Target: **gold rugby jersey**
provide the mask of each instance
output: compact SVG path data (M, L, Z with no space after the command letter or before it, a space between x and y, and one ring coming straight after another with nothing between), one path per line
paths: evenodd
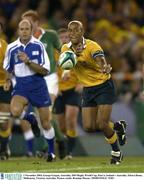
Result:
M95 42L91 40L87 39L83 39L84 47L83 51L81 52L79 56L77 56L77 63L74 69L78 78L80 83L85 87L89 87L101 84L105 82L106 80L110 79L111 75L110 74L106 74L101 72L101 68L98 64L95 58L98 57L104 57L104 53L101 47ZM68 50L72 50L75 52L74 47L73 49L72 44L70 41L68 44L64 44L62 47L61 52L67 51Z
M5 72L3 68L3 64L5 53L7 46L7 45L6 41L5 41L1 39L0 40L0 86L4 86L3 85L5 81Z

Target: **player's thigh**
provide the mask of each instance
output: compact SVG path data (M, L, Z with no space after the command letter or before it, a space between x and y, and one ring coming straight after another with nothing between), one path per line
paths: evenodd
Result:
M66 91L63 92L64 96L65 106L65 116L67 125L67 129L71 130L75 130L76 128L77 121L79 109L80 101L80 95L79 93L75 91L75 88L71 88L73 89L70 89Z
M16 95L14 96L13 96L11 100L10 107L12 114L17 116L21 115L22 112L24 108L28 103L28 101L25 97L17 95Z
M108 125L108 123L110 120L111 113L112 109L112 105L98 105L97 119L97 123L98 123L100 127L102 127L106 125Z
M96 124L97 110L98 110L97 107L82 107L82 116L83 128L88 131L95 130L96 128Z
M79 108L78 106L70 105L66 105L65 109L66 107L65 113L66 125L67 129L74 130L76 129L78 116Z

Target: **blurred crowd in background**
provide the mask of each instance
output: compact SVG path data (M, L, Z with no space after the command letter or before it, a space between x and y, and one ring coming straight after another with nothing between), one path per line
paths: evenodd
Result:
M83 24L85 28L85 37L97 41L101 45L104 50L107 61L111 64L113 68L112 72L117 84L117 88L119 93L119 97L124 99L125 101L129 101L134 100L140 97L139 94L142 89L143 80L142 75L142 71L144 56L144 10L144 1L142 0L74 0L6 0L0 0L0 22L2 22L4 27L4 33L2 36L9 42L13 41L17 35L17 26L20 19L22 13L29 9L33 9L38 11L42 27L47 28L51 28L57 30L63 27L67 27L68 22L71 20L80 20Z

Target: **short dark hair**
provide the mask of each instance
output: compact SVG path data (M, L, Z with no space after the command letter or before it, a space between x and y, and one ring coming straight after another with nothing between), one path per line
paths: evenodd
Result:
M31 17L34 22L37 21L39 21L39 16L37 11L31 10L27 10L29 11L24 12L21 17L22 17L23 20L24 18L29 16L30 17Z

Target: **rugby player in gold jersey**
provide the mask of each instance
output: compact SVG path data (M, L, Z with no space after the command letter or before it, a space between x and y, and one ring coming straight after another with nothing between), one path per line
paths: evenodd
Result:
M59 66L57 72L58 72L59 86L59 94L55 101L53 109L53 113L55 113L56 117L56 118L58 121L61 129L66 136L67 138L67 148L66 157L64 158L71 159L72 157L73 149L74 149L76 141L77 135L77 123L79 108L80 96L79 91L81 91L81 87L79 83L78 84L78 79L74 71L75 70L72 70L70 71L68 76L66 77L62 75L64 75L63 72L64 72ZM59 37L61 41L62 44L68 43L70 41L67 29L63 28L62 28L58 30Z
M6 41L1 38L0 39L0 159L3 160L7 159L9 155L8 151L8 147L9 137L11 134L11 125L9 119L10 121L10 105L9 107L11 96L11 90L9 91L4 91L4 86L6 78L6 74L4 70L3 69L3 62L7 45ZM1 23L0 24L0 35L2 32L2 27L3 27ZM10 81L8 78L7 81Z
M74 51L77 56L77 63L74 70L80 82L83 86L82 101L82 113L83 127L87 132L96 131L97 129L101 130L104 134L106 141L110 144L112 149L111 154L112 158L111 159L111 164L119 164L122 160L123 156L120 150L117 139L117 134L118 136L119 142L121 145L125 144L126 138L125 131L126 125L125 121L120 121L114 124L110 121L110 117L112 109L112 105L116 100L116 94L114 84L110 73L112 68L106 61L103 49L95 42L91 40L84 38L84 31L83 24L79 21L71 21L68 25L68 29L70 41L68 44L63 45L61 51L63 52L69 50Z

